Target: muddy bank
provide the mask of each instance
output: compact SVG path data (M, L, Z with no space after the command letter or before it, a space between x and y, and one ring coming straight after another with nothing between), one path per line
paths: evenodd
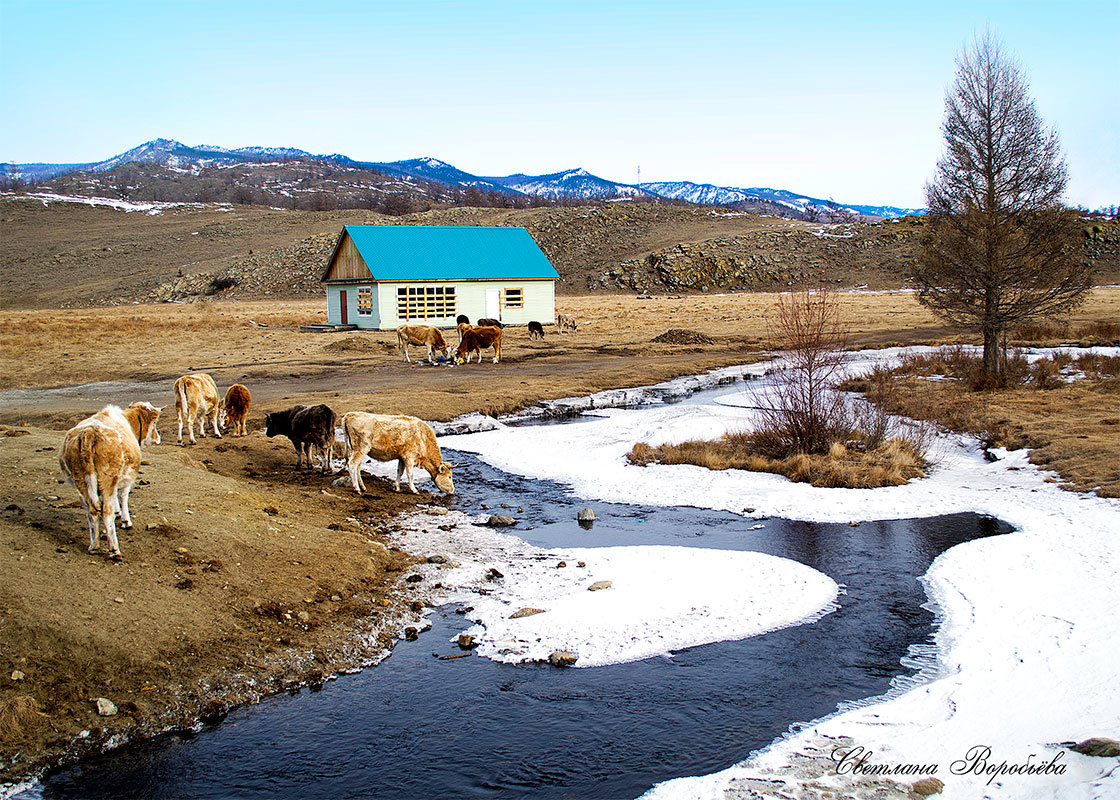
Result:
M133 530L121 533L122 564L86 551L89 531L75 491L61 481L57 460L59 432L24 427L0 436L0 453L7 468L0 475L0 553L0 708L23 712L7 715L0 727L0 780L9 781L136 736L220 719L229 708L298 685L320 683L333 673L360 668L385 656L405 622L417 613L401 582L415 559L385 542L388 520L436 497L398 494L374 480L362 499L318 473L294 472L295 453L285 440L269 440L258 434L238 439L202 439L190 449L166 443L146 449L141 479L132 494ZM117 711L108 717L98 714L98 698L110 700Z

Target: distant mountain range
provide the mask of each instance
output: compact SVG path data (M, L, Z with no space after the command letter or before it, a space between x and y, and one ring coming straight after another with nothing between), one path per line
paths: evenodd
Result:
M438 159L428 157L391 162L358 161L342 154L318 155L294 148L251 147L232 149L209 145L189 146L170 139L155 139L101 162L56 164L37 163L0 165L0 177L7 183L38 184L75 173L107 173L129 164L156 164L173 172L196 176L209 168L301 162L317 162L344 170L378 173L408 182L441 185L455 191L471 190L555 201L642 199L652 201L664 200L783 213L801 218L837 219L849 216L894 217L924 213L924 209L844 203L806 196L785 190L716 186L685 181L626 184L599 177L579 168L543 175L518 174L487 177L470 174Z

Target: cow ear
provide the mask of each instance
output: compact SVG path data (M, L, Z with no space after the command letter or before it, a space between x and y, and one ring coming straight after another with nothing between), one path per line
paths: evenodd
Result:
M461 465L456 464L452 464L447 462L443 462L442 465L443 466L447 467L448 471L449 471Z

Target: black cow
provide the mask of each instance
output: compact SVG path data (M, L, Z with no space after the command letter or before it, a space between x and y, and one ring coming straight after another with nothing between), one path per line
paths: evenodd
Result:
M496 319L488 318L480 318L475 327L496 327L500 329L504 328L506 326Z
M463 314L459 314L456 319L456 326L460 325L465 323L469 325L470 321L468 316Z
M543 325L538 321L530 321L528 324L528 333L530 339L538 338L543 340L544 336Z
M290 439L297 451L297 469L302 469L303 457L306 450L308 467L312 467L312 447L317 447L323 457L323 474L329 473L335 438L336 416L334 411L324 403L312 406L298 405L284 411L266 414L265 434L269 437L284 435Z

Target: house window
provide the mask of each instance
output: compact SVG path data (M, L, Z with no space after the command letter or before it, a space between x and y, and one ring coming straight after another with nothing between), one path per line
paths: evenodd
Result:
M358 287L356 300L357 312L359 316L371 316L373 304L372 301L372 287Z
M407 320L414 319L441 319L456 316L456 295L454 286L416 286L397 288L397 315L399 319Z
M524 302L523 289L519 287L517 288L504 288L503 293L502 304L504 308L523 308Z

